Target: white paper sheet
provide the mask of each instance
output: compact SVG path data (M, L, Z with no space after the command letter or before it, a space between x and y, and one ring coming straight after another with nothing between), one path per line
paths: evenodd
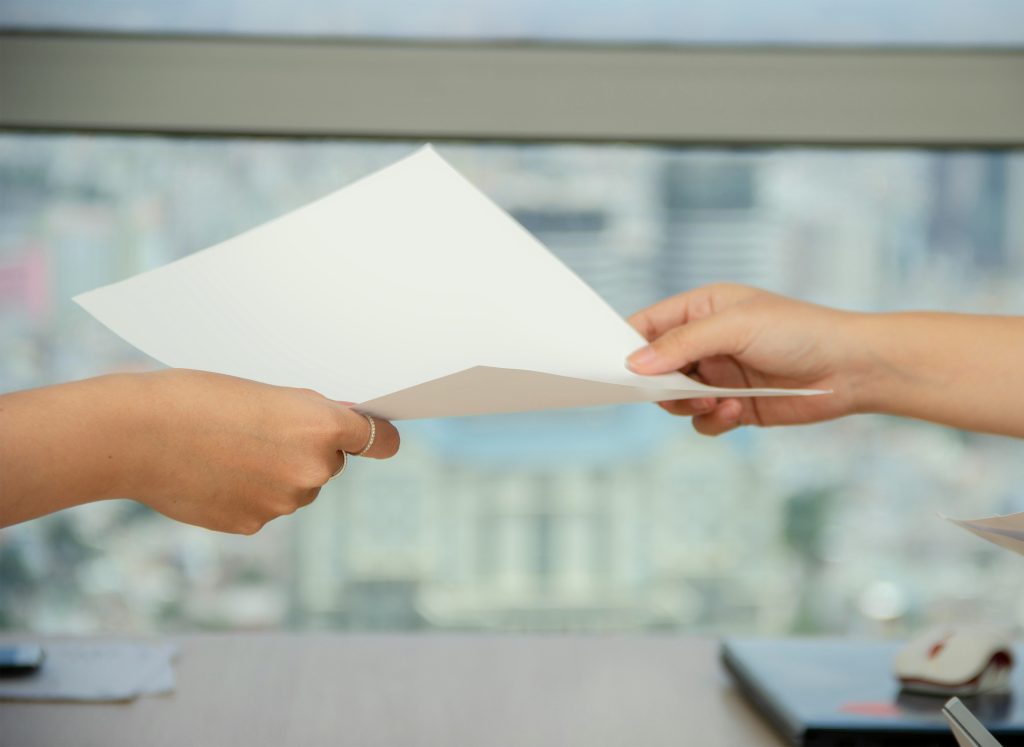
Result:
M58 641L43 643L45 658L39 672L21 677L0 679L0 700L105 702L131 700L143 695L165 694L174 690L175 682L173 663L178 648L172 644L160 643L155 644L117 641Z
M944 518L984 539L1010 550L1024 554L1024 512L1006 515L989 517L981 519L965 520L942 516Z
M625 357L645 341L592 290L534 238L427 146L393 165L273 221L166 266L78 296L75 301L128 342L167 365L218 372L275 384L312 388L334 399L359 403L359 410L391 420L508 412L719 395L770 396L812 393L781 390L715 390L678 374L642 378L625 369Z

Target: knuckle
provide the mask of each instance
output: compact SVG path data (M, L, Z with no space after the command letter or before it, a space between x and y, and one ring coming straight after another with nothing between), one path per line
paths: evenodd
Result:
M323 460L312 460L298 469L294 483L294 487L304 491L311 489L320 487L330 480L333 474L331 467Z
M327 410L327 425L335 435L345 432L352 427L352 416L355 414L350 410L340 407L332 407Z
M275 516L284 516L293 514L299 508L303 505L302 500L305 495L310 491L307 490L295 490L288 494L276 504L275 511Z
M343 444L363 443L369 437L369 427L364 418L349 410L339 409L331 413L331 417L326 434L328 445L333 449L341 449ZM378 431L378 440L381 435Z
M336 408L328 404L307 402L303 408L296 414L296 419L294 423L294 433L299 443L319 447L328 444L336 444L340 433L344 431L343 418Z
M318 442L336 446L346 430L346 425L343 413L331 408L323 408L314 422L314 429Z

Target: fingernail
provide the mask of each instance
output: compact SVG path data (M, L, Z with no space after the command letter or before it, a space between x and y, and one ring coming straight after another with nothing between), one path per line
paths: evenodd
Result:
M650 346L645 346L631 354L627 359L627 363L630 368L634 370L652 368L658 357L656 351Z
M706 398L704 399L699 399L694 401L693 405L693 409L699 412L707 412L714 408L715 400Z

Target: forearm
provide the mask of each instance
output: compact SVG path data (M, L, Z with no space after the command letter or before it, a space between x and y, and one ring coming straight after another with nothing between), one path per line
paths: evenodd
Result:
M123 476L137 466L130 464L145 425L140 421L138 393L142 377L135 375L107 376L0 396L0 526L6 526L75 505L118 496Z
M858 410L918 418L970 430L1024 437L1024 322L1024 318L930 313L855 315L853 336L865 362L858 386Z

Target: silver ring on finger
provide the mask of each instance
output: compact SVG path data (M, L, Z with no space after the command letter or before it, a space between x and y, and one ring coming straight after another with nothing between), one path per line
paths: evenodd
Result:
M347 466L348 460L348 456L347 452L343 451L338 452L342 455L342 460L341 464L337 470L333 473L329 479L331 480L337 477L343 473Z
M358 456L363 456L369 452L375 442L376 432L376 426L374 418L372 416L363 414L367 420L370 428L370 432L367 443L360 451L355 454Z

